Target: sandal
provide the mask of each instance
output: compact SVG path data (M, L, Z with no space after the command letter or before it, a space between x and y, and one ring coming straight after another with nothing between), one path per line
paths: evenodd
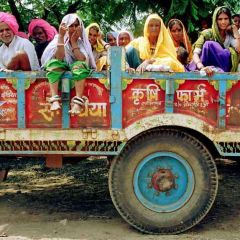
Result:
M88 100L88 98L84 96L82 97L78 97L76 96L72 98L72 106L70 111L68 112L71 114L75 115L79 115L81 111L81 106L85 105L85 104Z
M60 103L59 102L61 99L59 95L54 95L56 96L52 96L49 100L49 104L50 102L51 104L50 110L52 111L55 111L61 109Z

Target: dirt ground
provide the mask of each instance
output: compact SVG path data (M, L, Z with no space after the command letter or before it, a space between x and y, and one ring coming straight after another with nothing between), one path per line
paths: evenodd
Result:
M112 204L108 190L108 182L107 180L108 170L106 166L106 160L86 160L73 164L67 164L61 169L54 170L45 168L41 160L37 159L26 161L23 159L18 159L14 165L14 169L11 169L7 180L0 183L0 239L17 239L21 240L36 239L59 239L64 240L68 239L91 240L164 240L235 240L240 239L240 191L239 187L240 177L240 165L227 161L219 161L218 166L220 180L217 198L212 209L202 222L187 232L178 235L164 236L148 235L140 233L128 225L119 215Z

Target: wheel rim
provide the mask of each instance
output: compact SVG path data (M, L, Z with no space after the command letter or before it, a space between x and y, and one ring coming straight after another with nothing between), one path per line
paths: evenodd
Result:
M179 155L169 152L159 152L146 156L137 167L134 176L134 191L139 201L146 207L156 212L171 212L176 210L182 207L190 198L193 192L195 181L193 172L190 166L186 160Z

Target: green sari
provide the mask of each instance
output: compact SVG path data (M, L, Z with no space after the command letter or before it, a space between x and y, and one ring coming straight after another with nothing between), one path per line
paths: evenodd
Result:
M219 8L216 8L213 14L213 20L212 27L211 29L207 29L201 32L199 37L197 41L194 43L193 48L193 49L198 48L202 49L203 45L206 41L213 41L218 42L224 49L224 39L221 37L217 23L217 14L222 7L217 7ZM236 51L233 47L229 47L228 50L230 51L231 57L231 61L232 65L231 72L236 72L237 70L240 58L239 54Z

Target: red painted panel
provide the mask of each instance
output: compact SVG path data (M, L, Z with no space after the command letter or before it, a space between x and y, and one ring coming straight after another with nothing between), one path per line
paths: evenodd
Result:
M70 124L72 128L86 127L101 128L110 128L110 113L109 92L104 85L99 82L98 79L88 79L85 84L84 95L88 97L90 103L84 107L81 112L79 116L71 116ZM26 114L27 128L62 128L62 110L52 112L50 109L50 104L47 102L50 96L50 92L49 85L46 79L38 79L36 82L32 83L30 87L26 92ZM71 98L75 95L75 91L73 88L71 91ZM61 92L58 94L61 95Z
M240 81L236 82L235 83L226 93L226 126L228 129L232 129L237 128L239 129L240 125Z
M0 128L16 128L17 126L17 91L11 86L13 85L9 83L4 79L0 79Z
M181 113L194 116L203 120L207 122L212 125L217 126L218 98L218 91L208 81L204 80L200 81L186 80L184 83L180 84L178 89L175 91L174 100L174 113Z
M85 105L80 114L80 116L71 116L71 128L87 127L100 128L110 128L111 117L110 114L109 90L106 89L104 85L100 83L98 79L87 79L87 80L85 84L84 94L83 95L87 97L89 101L89 103ZM74 88L71 92L71 98L75 96L75 90Z
M37 79L26 91L26 127L29 128L61 128L61 121L62 123L61 116L61 111L56 111L54 112L50 111L50 105L48 101L51 95L49 85L46 79Z
M145 80L141 79L134 79L127 87L122 93L123 95L123 126L124 128L128 126L134 122L145 117L155 115L164 112L165 104L165 91L153 80L149 79Z

